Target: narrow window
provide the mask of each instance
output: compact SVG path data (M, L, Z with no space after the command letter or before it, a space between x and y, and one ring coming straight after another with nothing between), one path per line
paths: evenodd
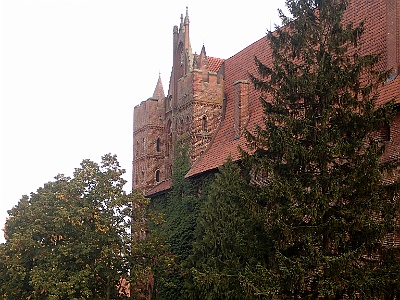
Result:
M202 121L202 131L205 132L207 131L207 117L205 116L203 116Z
M160 144L160 138L157 138L156 145L156 151L158 152L162 151L159 149L161 149Z
M156 170L155 177L156 177L156 181L157 183L160 182L160 171L158 170Z

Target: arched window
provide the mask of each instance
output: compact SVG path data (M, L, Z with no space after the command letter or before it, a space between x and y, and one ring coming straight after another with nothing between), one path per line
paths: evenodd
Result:
M156 143L156 150L157 152L161 152L161 145L160 138L157 138Z
M157 183L160 182L160 171L158 170L156 170L155 177Z
M142 152L144 155L145 151L145 138L143 138L142 141Z
M139 141L136 141L136 147L135 151L136 153L136 157L140 156L139 155Z
M202 131L205 132L207 131L207 117L204 115L202 119Z

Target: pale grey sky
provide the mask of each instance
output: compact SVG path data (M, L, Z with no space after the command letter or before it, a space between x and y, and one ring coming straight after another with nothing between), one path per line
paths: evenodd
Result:
M152 96L160 72L166 94L172 63L172 31L174 25L179 25L181 15L188 5L190 22L190 35L193 52L199 53L204 42L208 56L228 58L265 35L267 29L279 22L277 8L284 8L284 0L256 0L236 1L212 0L208 1L190 0L153 1L115 0L1 0L1 136L0 229L4 227L7 211L17 204L22 195L33 192L60 173L70 175L83 159L89 159L99 162L102 155L109 153L116 154L121 165L126 170L127 192L131 190L132 114L134 106ZM4 242L3 233L0 232L0 242Z

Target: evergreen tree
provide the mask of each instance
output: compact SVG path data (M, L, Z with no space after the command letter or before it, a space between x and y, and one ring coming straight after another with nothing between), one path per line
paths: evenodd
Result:
M293 19L280 14L284 25L268 35L273 54L273 65L269 67L256 58L259 76L250 76L256 88L263 92L262 102L265 114L265 123L252 132L247 133L248 143L254 154L243 153L243 161L256 176L267 174L268 183L259 187L259 197L254 201L259 208L252 211L264 224L266 233L273 244L270 258L264 269L258 270L259 274L265 274L265 280L260 280L253 269L248 275L248 286L253 292L275 299L319 298L324 299L392 299L400 294L400 255L398 249L383 246L384 237L395 229L395 219L399 214L399 180L386 181L385 176L393 170L394 164L379 161L385 147L375 133L393 120L393 102L377 107L377 88L388 78L388 72L380 70L379 55L362 53L361 37L365 29L362 23L357 25L343 23L343 15L348 5L347 0L287 0L287 5Z
M246 286L241 285L247 267L263 264L266 255L262 224L252 218L248 209L244 205L251 194L251 187L242 179L240 167L229 159L219 170L213 183L207 200L200 216L198 223L197 240L194 246L194 252L191 258L193 279L190 298L195 299L260 299L256 296L247 293Z

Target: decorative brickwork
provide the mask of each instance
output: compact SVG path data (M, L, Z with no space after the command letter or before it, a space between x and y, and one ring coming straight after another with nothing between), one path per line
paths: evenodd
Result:
M256 124L263 124L263 110L259 99L261 95L247 82L249 73L258 74L254 60L255 56L267 65L272 66L271 48L266 37L260 39L226 60L207 56L204 45L199 54L192 54L189 37L189 18L186 10L186 17L182 15L180 26L173 27L173 64L167 97L160 96L163 92L135 107L134 130L133 188L144 188L147 195L152 195L169 189L172 169L174 143L184 142L189 144L192 167L186 177L196 176L219 167L230 155L233 160L239 159L238 145L246 149L246 142L242 133L244 128L253 130ZM399 74L400 62L400 1L392 0L352 0L345 14L345 22L359 23L364 21L365 32L362 38L362 53L382 53L381 69L393 69L391 78L379 90L378 105L394 99L400 107L400 78ZM382 161L400 159L400 113L386 133L387 145ZM160 138L161 152L155 153L157 138ZM159 183L154 176L159 169Z
M224 99L223 60L217 58L207 57L204 45L199 55L192 53L189 37L189 16L186 10L186 17L181 16L181 25L173 27L173 64L167 97L165 95L159 78L153 97L143 102L134 109L133 189L141 189L147 194L159 192L161 187L169 188L169 180L171 179L174 154L174 144L179 143L186 143L189 147L191 162L193 163L204 153L222 120L222 111Z

